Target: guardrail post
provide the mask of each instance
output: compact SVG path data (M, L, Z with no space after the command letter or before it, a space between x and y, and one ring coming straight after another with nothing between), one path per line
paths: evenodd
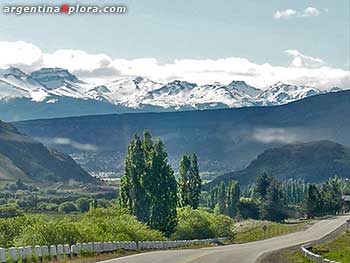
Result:
M71 245L70 249L71 255L71 257L76 257L78 254L76 245Z
M59 259L63 259L64 257L64 246L60 244L58 245L57 246L57 258Z
M19 261L18 260L17 255L17 249L15 247L11 247L10 249L9 247L9 254L11 259L15 262Z
M71 256L70 246L67 244L68 245L64 245L64 255L68 257L69 259Z
M0 248L0 262L2 263L6 263L6 250L4 248Z
M38 257L41 262L43 258L42 257L42 247L38 245L37 244L34 248L34 252L37 257Z
M25 249L25 255L26 259L30 259L32 256L32 250L31 246L26 246Z
M50 255L52 256L53 260L57 260L58 259L57 256L57 247L54 245L50 245Z
M18 247L18 251L19 259L24 260L25 260L25 254L24 247Z

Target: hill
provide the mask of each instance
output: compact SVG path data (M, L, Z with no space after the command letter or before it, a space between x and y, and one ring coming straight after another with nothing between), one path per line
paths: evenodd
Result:
M264 150L284 145L288 143L330 140L350 147L350 118L345 114L350 111L350 91L340 91L340 92L318 95L280 106L252 107L244 108L163 113L143 113L112 115L88 116L68 118L36 120L13 123L18 129L32 136L40 139L44 142L66 153L75 153L84 158L84 166L91 171L97 170L122 171L123 160L127 148L127 144L135 132L141 132L145 129L149 129L151 133L162 138L166 144L171 162L175 167L181 154L194 152L198 154L201 171L211 171L219 174L243 169ZM57 144L55 138L63 137L80 144L96 145L99 151L93 152L80 149L76 144Z
M208 184L205 188L209 188L223 181L227 182L231 180L238 180L243 184L247 184L255 182L256 176L261 173L265 172L273 175L282 181L290 178L299 179L303 179L307 182L321 182L333 176L346 177L350 177L350 149L340 144L329 141L317 141L315 142L290 144L280 147L266 150L261 154L245 169L220 176Z
M41 184L45 184L55 182L66 182L70 181L85 182L95 182L95 179L92 177L77 164L73 159L66 155L55 150L48 149L42 144L25 135L21 134L16 128L9 124L0 121L0 182L13 181L20 179L26 182Z

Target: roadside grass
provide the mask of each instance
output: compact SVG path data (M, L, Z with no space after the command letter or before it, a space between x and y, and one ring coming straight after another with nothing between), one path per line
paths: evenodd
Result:
M237 222L235 225L235 232L234 243L244 243L261 240L269 238L283 235L303 230L314 222L310 220L289 220L283 223L278 223L266 221L247 220L245 221Z
M334 240L330 242L323 245L317 246L316 246L311 250L316 253L320 254L326 258L332 260L339 261L343 263L350 263L350 232L347 231Z
M303 256L299 250L300 250L300 245L299 245L287 248L276 251L271 252L265 255L258 259L257 263L313 263Z
M295 263L314 263L302 255L303 254L299 251L297 251L291 254L287 255L288 259L288 262Z

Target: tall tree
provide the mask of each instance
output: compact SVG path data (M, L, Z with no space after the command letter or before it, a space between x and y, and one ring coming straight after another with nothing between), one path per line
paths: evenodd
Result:
M221 214L225 214L227 210L227 205L226 201L227 201L226 195L227 195L225 183L223 182L221 182L218 187L217 202L217 208L219 213Z
M255 193L257 193L262 200L266 199L267 192L272 180L273 180L273 176L269 175L265 172L257 176Z
M191 161L188 155L183 155L180 161L179 172L178 190L179 192L179 205L180 207L184 207L190 205L190 177Z
M321 215L322 211L322 198L320 193L316 185L312 184L311 184L308 189L306 197L304 202L304 206L305 212L308 218L313 218L316 216Z
M230 185L228 186L227 195L227 214L231 217L235 217L237 214L237 208L240 198L240 190L239 183L236 181L231 181Z
M199 205L199 200L200 198L202 181L199 172L197 156L193 153L191 156L185 155L181 158L180 165L180 176L178 184L179 186L179 203L180 207L189 206L193 208L193 209L197 209Z
M137 217L137 219L145 223L148 222L148 210L149 206L147 202L147 198L145 190L142 184L146 175L146 167L144 151L143 151L141 139L136 135L135 135L133 140L130 143L128 147L128 152L125 161L125 172L124 176L121 181L120 190L120 203L121 207L128 209L131 213Z
M160 230L169 235L174 231L176 224L177 185L173 170L168 162L168 157L163 143L159 140L153 142L150 132L145 130L143 140L136 135L130 143L128 147L128 153L125 160L125 172L120 185L119 202L120 206L127 209L141 221L148 224L153 228Z
M168 157L163 143L159 140L157 140L154 145L154 150L152 156L151 174L154 177L149 189L148 189L150 197L150 216L149 225L153 228L157 229L168 235L174 232L177 223L176 219L177 193L177 183L172 169L168 161Z
M199 173L198 162L198 160L196 154L192 154L191 158L190 179L190 205L193 209L197 209L199 205L199 203L201 192L202 180Z
M321 193L323 204L323 210L325 214L337 214L341 209L343 205L342 195L340 186L340 182L338 178L334 177L329 179L324 183L322 184L321 189Z
M280 222L287 218L286 207L281 190L280 185L278 181L274 179L272 179L268 188L266 192L265 200L262 204L261 209L261 216L263 219L273 221Z

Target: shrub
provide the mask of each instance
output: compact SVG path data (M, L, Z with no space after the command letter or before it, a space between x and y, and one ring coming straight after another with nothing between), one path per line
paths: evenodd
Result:
M135 217L129 214L125 210L114 208L108 208L106 209L94 209L84 215L81 221L77 223L80 231L84 236L84 241L108 241L112 240L129 241L136 240L134 241L155 240L163 240L164 238L163 234L156 230L152 230L147 226L137 221Z
M194 210L189 207L178 209L178 223L176 228L176 232L172 236L173 239L201 239L217 237L233 237L233 227L234 221L230 217L223 215L218 215L199 209Z
M16 238L14 243L18 246L35 245L63 244L73 244L82 240L83 238L76 225L68 219L63 219L58 221L52 220L46 221L41 218L32 225L24 228L20 236Z
M89 211L90 207L90 200L86 198L79 198L76 202L77 208L78 208L80 212L84 213Z
M12 205L4 205L0 207L0 218L11 218L23 215L22 211L18 209L17 208L16 206Z
M68 213L77 212L78 210L74 203L70 202L66 202L59 205L58 211L64 213Z

